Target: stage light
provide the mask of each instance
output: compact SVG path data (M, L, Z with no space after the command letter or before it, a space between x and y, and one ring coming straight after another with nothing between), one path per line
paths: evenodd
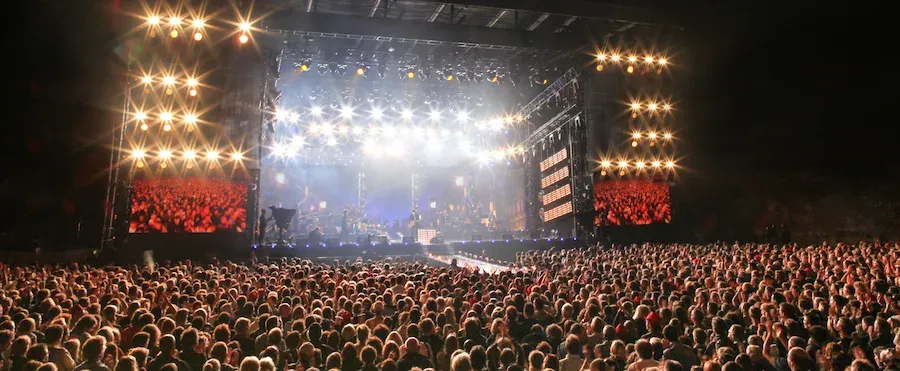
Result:
M667 161L665 164L666 167L669 168L673 168L675 166L675 162L673 161Z
M658 106L657 105L656 103L652 103L648 104L648 109L654 111L656 110Z
M631 109L634 110L639 110L641 108L641 104L636 102L632 102L630 105Z
M659 58L658 60L658 64L661 65L666 65L667 63L667 59L663 58Z
M667 132L668 133L664 133L663 138L667 140L671 140L672 138L672 134Z
M164 162L160 164L160 168L164 169L168 167L168 164L165 162Z
M669 104L664 104L663 107L664 110L668 111L672 109L672 106Z
M629 74L633 73L634 71L634 67L630 65L629 65L626 70Z
M275 175L275 179L276 183L283 185L286 181L286 177L284 173L278 173Z
M239 161L243 159L243 157L242 153L238 152L235 152L231 154L230 158L235 161Z
M404 119L409 120L413 118L413 112L409 109L403 109L401 116Z
M628 59L629 62L632 63L636 62L638 59L637 57L632 55L633 56L629 56Z
M171 151L167 150L160 150L158 153L158 157L162 159L167 159L172 156L170 155L172 154Z
M197 90L192 88L192 89L189 90L189 95L192 97L196 96L198 94Z
M649 132L648 134L648 138L652 139L656 139L657 137L657 133L655 132Z
M292 137L291 144L291 148L295 151L297 151L301 149L305 144L305 138L299 135Z
M619 55L615 54L611 55L611 60L614 62L619 62L621 58Z
M596 58L598 61L602 61L606 60L606 55L602 53L598 53L600 54L597 54Z
M188 150L183 152L182 157L186 159L194 159L196 156L196 152L191 150Z
M323 114L323 110L321 107L317 106L313 106L311 109L311 113L315 116L320 116Z
M380 108L376 107L375 109L374 107L370 113L372 118L377 120L382 118L383 112Z
M437 110L432 110L429 115L430 119L434 121L440 120L441 116L441 112Z
M169 112L162 112L159 117L161 121L171 121L173 118L173 114Z
M324 123L320 125L322 126L321 127L320 131L325 135L331 135L333 132L333 128L331 124L329 123Z
M652 64L654 62L654 58L651 56L646 56L644 59L644 61L648 64Z
M134 119L138 121L142 121L146 119L147 118L147 114L146 113L141 111L138 111L134 113Z
M252 24L246 21L244 21L240 23L239 28L242 32L249 32L252 28Z
M139 161L136 163L136 167L139 168L143 168L144 166L144 165L143 161Z
M171 38L177 38L179 36L179 32L176 30L172 30L169 35L170 35Z
M186 84L190 87L194 87L198 85L199 83L199 81L195 78L189 78L186 80Z
M167 132L170 131L171 131L172 128L171 124L167 123L163 125L163 130Z
M599 72L604 70L604 65L600 64L597 64L595 68L597 72L598 71Z
M650 163L652 164L651 165L656 168L660 167L661 163L658 161L654 161Z
M276 109L275 114L275 119L278 121L288 121L290 117L290 111L285 109Z
M409 71L407 74L407 78L409 79L413 79L415 77L415 73L413 71Z
M174 85L176 81L176 79L172 76L165 76L164 78L163 76L162 82L166 85Z
M469 116L468 112L464 111L461 111L457 113L457 119L460 121L467 121L469 117Z
M184 116L184 120L186 123L193 124L197 122L197 118L196 115L192 114L187 114Z
M202 33L198 31L196 33L195 31L193 38L197 41L201 41L203 37Z
M208 160L215 160L219 158L219 155L217 151L211 150L206 152L205 157Z
M134 158L141 158L145 157L146 153L144 150L140 149L133 149L131 155Z
M148 130L149 126L145 123L142 123L140 127L141 130L144 131Z
M238 39L240 43L244 44L248 42L249 40L249 38L247 34L241 34Z
M173 26L177 26L180 25L181 21L181 18L174 16L173 16L169 18L169 24Z
M602 167L609 167L611 166L611 162L607 160L604 160L600 163Z
M366 71L366 68L363 66L359 66L356 71L356 74L360 76L361 76L365 75Z
M345 106L340 109L340 115L342 118L349 119L353 117L354 115L353 108L349 106Z
M351 132L354 134L359 135L364 133L364 128L361 126L354 126L353 128L352 126Z
M153 15L155 16L149 16L147 19L147 24L155 26L160 24L161 20L160 17Z
M141 82L145 84L150 84L154 81L153 80L152 76L148 75L146 75L141 78Z
M637 168L641 169L645 167L645 163L643 162L636 162L635 165Z
M451 73L446 76L446 80L449 81L453 81L454 77L455 76Z
M205 23L202 19L194 19L191 23L193 27L197 28L201 28L204 27Z
M636 147L638 146L638 142L636 141L632 141L631 144L632 147Z
M642 136L641 132L633 132L632 134L632 138L636 139L640 139Z
M346 126L342 125L338 127L338 133L343 136L349 133L349 128Z
M628 166L628 163L625 161L619 161L618 164L619 167L624 168Z

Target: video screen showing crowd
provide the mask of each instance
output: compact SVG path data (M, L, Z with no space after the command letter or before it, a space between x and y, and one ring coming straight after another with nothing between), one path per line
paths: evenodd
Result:
M303 208L288 209L271 206L260 211L259 224L256 229L256 240L261 244L274 244L290 243L302 240L312 244L324 242L328 239L335 238L340 243L368 243L375 242L382 236L391 241L408 237L415 242L426 243L447 238L463 239L474 234L498 232L500 227L494 212L480 204L473 207L457 207L451 204L439 210L435 207L426 213L414 206L407 219L391 219L369 216L364 209L353 205L348 205L339 213L320 210L304 211L296 211ZM435 238L426 241L419 241L419 231L425 229L434 231ZM280 224L278 215L283 215L289 211L291 216L282 216Z
M671 223L672 217L670 194L668 183L649 180L616 180L596 182L594 188L594 204L597 215L597 225L608 226L647 225L661 223Z
M138 234L163 233L196 233L243 232L247 230L247 187L245 183L226 180L199 178L155 178L134 180L131 196L129 224L129 233Z

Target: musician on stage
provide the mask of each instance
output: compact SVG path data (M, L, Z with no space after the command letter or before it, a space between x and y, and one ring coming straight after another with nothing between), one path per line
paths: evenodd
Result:
M341 243L345 242L349 242L349 234L351 226L350 227L351 222L349 213L349 209L344 209L343 214L341 220L341 229L339 237L339 242Z
M416 242L418 237L417 235L420 228L420 223L423 217L419 213L416 206L414 207L410 215L409 220L409 224L410 228L411 236L414 242Z
M266 208L261 209L258 223L257 236L257 244L265 244L265 238L267 226L267 223L270 219L266 217Z

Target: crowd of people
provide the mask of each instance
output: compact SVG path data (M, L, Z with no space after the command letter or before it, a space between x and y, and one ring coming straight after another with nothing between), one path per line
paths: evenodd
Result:
M246 230L246 221L247 187L245 183L208 179L176 178L165 179L135 180L131 196L129 233L210 233L222 231L242 232Z
M189 261L143 266L3 266L0 296L0 368L4 371L236 371L324 370L367 371L423 370L456 371L582 370L603 371L840 371L897 370L900 353L900 244L863 243L856 245L812 246L748 244L652 245L521 252L517 269L487 273L468 267L397 260L329 262L290 260L267 262L201 264Z
M670 192L668 185L664 182L658 182L646 180L618 180L616 181L606 181L596 184L594 188L595 209L598 213L598 224L610 226L633 225L646 225L656 223L671 223L671 209Z

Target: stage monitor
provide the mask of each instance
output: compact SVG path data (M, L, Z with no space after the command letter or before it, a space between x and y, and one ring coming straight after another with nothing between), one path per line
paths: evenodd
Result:
M661 223L671 223L672 217L669 185L663 181L641 180L602 180L594 184L594 199L595 209L598 214L596 224L606 226L647 225Z
M199 178L154 178L134 180L131 197L129 227L129 233L137 234L152 233L197 233L242 232L246 231L247 203L247 183L227 180Z

